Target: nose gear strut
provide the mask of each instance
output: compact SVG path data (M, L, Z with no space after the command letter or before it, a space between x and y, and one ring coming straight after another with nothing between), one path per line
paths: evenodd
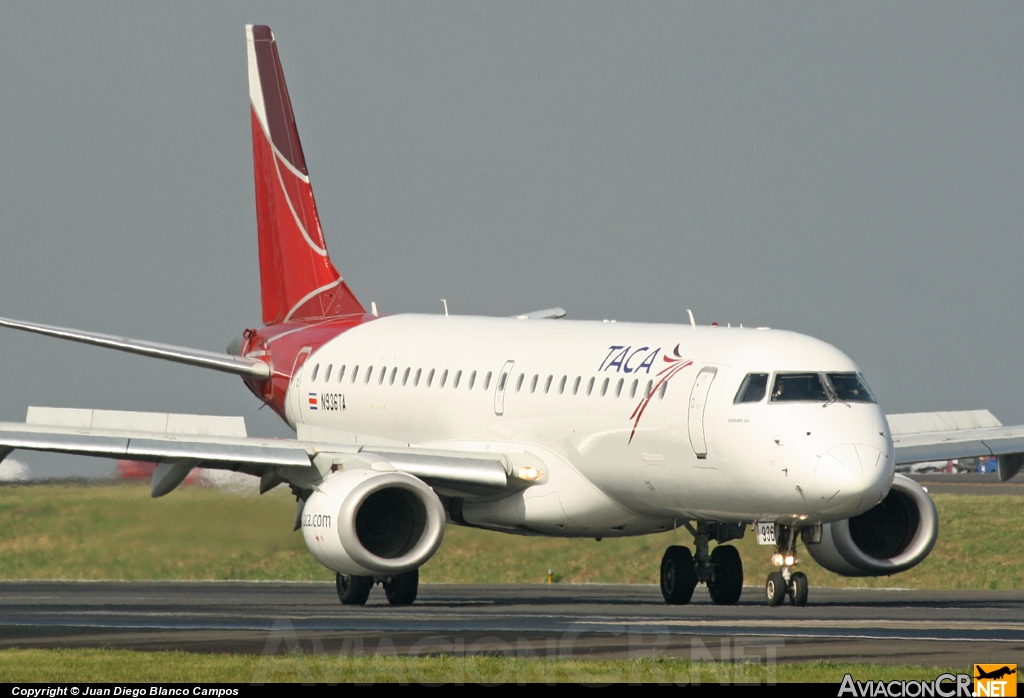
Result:
M776 524L776 552L772 557L772 563L778 565L780 569L769 573L765 587L766 598L769 606L780 606L788 595L793 606L803 606L807 604L808 588L807 576L802 572L795 572L791 569L801 561L796 557L796 543L798 528L793 526Z

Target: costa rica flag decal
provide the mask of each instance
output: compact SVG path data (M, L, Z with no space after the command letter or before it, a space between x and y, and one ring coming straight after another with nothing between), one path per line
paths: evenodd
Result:
M318 403L317 394L314 392L310 392L308 400L309 400L309 410L317 410Z

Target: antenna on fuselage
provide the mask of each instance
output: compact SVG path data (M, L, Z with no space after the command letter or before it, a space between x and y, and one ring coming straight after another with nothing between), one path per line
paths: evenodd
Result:
M376 305L375 301L371 301L371 312L373 316L377 317L378 315L377 305Z
M440 299L444 307L445 316L449 318L449 313L446 299L441 298L443 299Z
M696 329L696 325L694 317L692 310L688 309L687 308L687 312L689 317L690 323L692 328Z

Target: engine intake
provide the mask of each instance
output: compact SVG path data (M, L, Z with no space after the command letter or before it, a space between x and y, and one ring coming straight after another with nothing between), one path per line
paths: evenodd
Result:
M923 561L932 550L938 535L938 517L934 503L923 487L905 476L897 474L889 493L882 502L866 512L850 519L824 524L820 542L806 544L808 552L824 568L845 576L878 576L895 574L911 568Z
M307 546L316 558L329 569L348 575L375 575L396 574L418 568L436 552L443 538L445 521L444 507L431 488L414 476L395 471L385 472L367 469L340 472L330 476L317 488L304 505L302 519L303 536Z

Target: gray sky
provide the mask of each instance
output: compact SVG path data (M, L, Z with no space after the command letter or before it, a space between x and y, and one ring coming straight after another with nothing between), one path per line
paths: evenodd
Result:
M1023 4L350 3L175 3L5 3L0 24L0 231L0 315L217 350L239 331L259 322L259 305L244 23L267 23L275 30L332 259L361 300L386 312L439 312L445 296L453 312L500 316L560 304L575 318L685 322L688 307L702 324L712 320L792 329L829 341L858 361L888 412L990 407L1005 423L1024 423L1020 263L1024 259ZM0 419L21 420L28 404L245 415L251 432L287 436L291 432L232 377L0 329Z

